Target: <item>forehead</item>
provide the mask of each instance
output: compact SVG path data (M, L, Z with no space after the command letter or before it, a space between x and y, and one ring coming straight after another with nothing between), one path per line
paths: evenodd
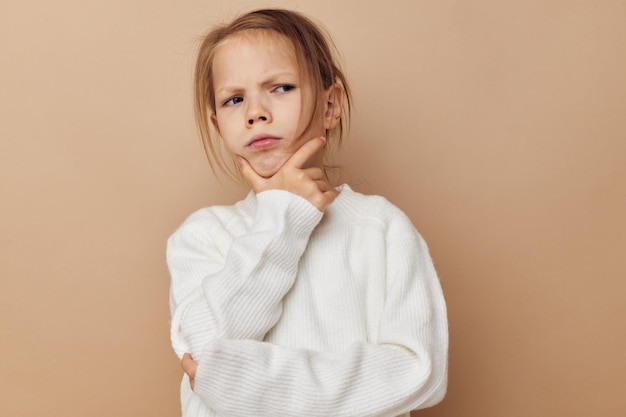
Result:
M231 35L220 42L215 49L212 67L215 77L224 76L243 70L261 72L278 69L279 67L299 71L298 60L292 43L287 37L274 32L263 30L244 30Z
M262 29L249 29L236 32L223 39L218 46L227 45L233 43L252 43L258 46L261 46L269 50L279 49L293 52L294 48L291 40L286 36L274 31Z

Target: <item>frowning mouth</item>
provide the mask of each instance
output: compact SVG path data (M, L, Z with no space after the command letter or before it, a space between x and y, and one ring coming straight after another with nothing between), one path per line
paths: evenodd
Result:
M281 140L281 138L270 135L264 134L260 134L254 136L250 142L246 145L247 147L256 150L260 150L269 148L273 146Z

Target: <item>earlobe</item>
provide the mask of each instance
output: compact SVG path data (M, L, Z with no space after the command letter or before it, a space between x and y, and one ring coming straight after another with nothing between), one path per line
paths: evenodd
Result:
M341 118L343 106L343 90L340 85L336 83L331 86L325 93L326 105L325 117L324 119L325 129L334 129L339 123Z

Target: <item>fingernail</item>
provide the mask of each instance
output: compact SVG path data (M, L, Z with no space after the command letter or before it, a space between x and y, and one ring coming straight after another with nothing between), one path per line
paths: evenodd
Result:
M321 138L324 143L328 142L327 141L327 139L326 138L322 136Z

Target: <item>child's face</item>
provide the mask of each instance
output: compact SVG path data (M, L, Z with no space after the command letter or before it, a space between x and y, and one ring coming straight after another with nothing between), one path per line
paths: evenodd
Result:
M231 36L217 47L212 67L214 79L215 103L216 112L211 119L231 155L244 157L259 175L269 178L307 141L324 134L324 119L310 123L314 110L312 85L302 78L294 50L289 40L277 34L255 31ZM308 166L322 166L321 155Z

